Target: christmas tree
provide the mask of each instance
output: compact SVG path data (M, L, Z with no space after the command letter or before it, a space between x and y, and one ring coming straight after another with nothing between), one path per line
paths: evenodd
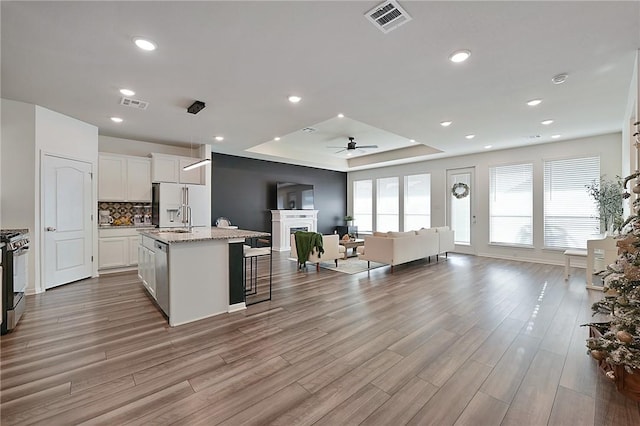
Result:
M640 213L640 199L636 199L632 202L631 215L619 228L620 234L617 241L618 255L615 264L609 265L603 276L603 290L605 294L603 299L593 304L592 308L594 315L603 314L607 316L608 322L588 324L593 328L597 329L599 333L587 340L587 346L592 356L599 361L604 361L612 365L622 366L627 372L640 374ZM623 199L629 199L632 195L626 191L628 183L640 176L640 171L625 178L623 185L624 190ZM640 184L637 180L632 190L633 194L640 194ZM614 372L610 370L607 374L609 378L616 379Z

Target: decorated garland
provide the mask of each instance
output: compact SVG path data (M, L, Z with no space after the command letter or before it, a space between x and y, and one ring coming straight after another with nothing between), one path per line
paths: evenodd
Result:
M470 189L468 185L462 182L456 182L452 187L451 192L454 197L458 199L461 199L466 197L469 195Z

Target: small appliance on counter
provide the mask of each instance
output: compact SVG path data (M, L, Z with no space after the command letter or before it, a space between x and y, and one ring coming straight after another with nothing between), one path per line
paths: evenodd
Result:
M0 242L6 243L2 250L2 309L3 321L1 327L0 334L5 334L15 328L24 312L26 303L24 293L26 289L28 281L28 266L29 238L28 229L10 229L5 230L0 230Z
M142 210L144 206L140 205L135 205L134 207L135 209L135 213L133 217L133 222L134 226L140 226L144 225L144 216L143 218Z
M114 220L109 210L99 210L99 224L102 225L112 225Z

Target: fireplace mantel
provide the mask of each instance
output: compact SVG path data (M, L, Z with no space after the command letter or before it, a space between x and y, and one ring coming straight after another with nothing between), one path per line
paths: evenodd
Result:
M286 251L290 250L290 240L291 228L299 228L306 227L308 231L317 232L317 218L318 210L271 210L272 216L272 249L275 251Z

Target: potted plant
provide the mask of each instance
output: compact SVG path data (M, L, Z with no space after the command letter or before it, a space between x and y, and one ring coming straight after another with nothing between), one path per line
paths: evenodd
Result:
M353 222L354 220L353 216L350 215L346 215L344 218L345 221L347 226L353 226Z
M602 175L599 181L593 180L590 185L586 185L588 194L593 198L596 203L598 210L598 216L595 218L599 219L604 227L604 232L612 232L619 229L623 218L623 195L624 189L620 177L617 177L615 181L608 179Z

